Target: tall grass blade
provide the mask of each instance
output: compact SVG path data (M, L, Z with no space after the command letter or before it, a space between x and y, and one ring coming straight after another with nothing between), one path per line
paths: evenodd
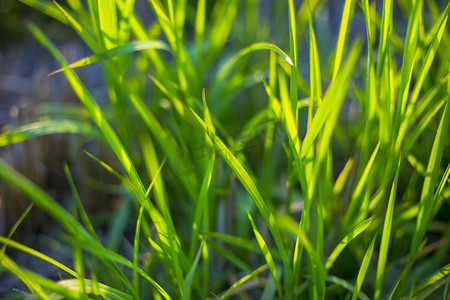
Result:
M332 266L344 248L355 238L369 227L373 220L373 218L370 218L366 220L359 224L348 233L339 243L334 249L328 257L326 262L325 265L325 270L330 270Z
M251 223L253 230L261 251L264 256L268 266L276 285L278 293L278 294L281 298L283 294L281 286L278 277L274 261L269 249L266 244L263 237L262 236L256 226L250 213L248 212L247 211L247 215Z
M385 275L385 270L390 239L394 209L398 180L401 162L401 159L399 159L397 169L390 193L386 214L383 229L380 247L379 257L378 261L374 299L380 299L381 295L382 288Z
M357 278L355 288L352 295L352 300L356 300L357 299L361 289L364 280L368 270L372 256L375 242L376 238L376 236L375 236L372 241L367 250L363 259Z

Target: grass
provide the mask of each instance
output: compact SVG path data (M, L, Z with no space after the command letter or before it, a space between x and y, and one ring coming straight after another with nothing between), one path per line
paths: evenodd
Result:
M386 1L378 8L375 2L345 0L335 13L340 17L336 40L323 29L325 1L305 1L298 7L294 0L269 2L269 12L259 0L175 1L148 0L152 15L145 20L134 10L135 0L63 1L19 0L64 24L64 30L74 30L93 53L70 64L42 30L29 22L28 29L62 66L50 76L65 76L80 101L80 114L68 115L57 109L48 117L6 127L0 133L1 148L44 135L65 133L86 136L93 144L108 148L114 160L84 152L93 162L114 176L120 186L120 205L108 222L107 240L96 226L97 213L84 208L92 200L78 193L79 185L91 175L82 173L79 180L72 179L73 161L62 166L75 204L71 211L0 158L0 180L19 190L47 214L63 226L58 239L72 257L72 268L12 239L24 218L33 218L31 207L21 216L6 237L1 237L0 270L10 272L24 282L28 290L15 293L19 297L83 299L222 299L246 297L268 299L417 299L450 297L448 255L450 251L449 216L450 183L449 128L450 123L449 34L446 29L450 5L439 5L431 0ZM11 248L24 252L61 270L60 278L45 278L10 258ZM77 73L79 66L88 70L95 63L101 64L107 102L92 93ZM355 34L355 24L365 24L365 30ZM401 17L407 20L406 34L402 26Z

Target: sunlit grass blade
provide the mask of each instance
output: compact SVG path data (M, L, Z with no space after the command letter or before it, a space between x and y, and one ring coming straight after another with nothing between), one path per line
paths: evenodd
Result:
M294 66L294 64L290 57L277 46L273 44L264 42L259 42L250 45L241 50L230 58L220 69L217 74L216 80L217 84L224 80L227 75L231 69L240 59L246 55L255 51L262 50L269 50L274 52L282 57L289 65Z
M100 30L103 40L104 45L106 49L110 49L117 46L118 38L118 33L117 16L116 5L114 0L101 0L103 1L98 1L98 5L99 21Z
M352 300L356 300L359 296L362 285L369 267L372 256L376 238L376 236L375 236L372 241L367 250L365 254L359 271L358 274L355 286L352 296Z
M98 130L89 123L76 120L72 120L66 119L62 120L52 119L44 119L30 123L11 129L7 128L3 128L3 131L0 135L0 147L21 142L31 138L59 133L66 133L84 135L100 140L103 138Z
M391 230L392 226L392 222L394 210L394 205L396 196L398 180L401 162L401 158L399 158L397 169L394 180L392 186L387 207L381 240L379 256L378 260L376 280L375 288L374 299L380 299L381 295L382 288L385 275L385 270L388 252L390 241Z
M353 0L346 0L344 6L342 14L341 23L338 38L334 63L333 67L332 80L333 81L337 75L339 69L341 64L344 53L344 51L346 44L346 40L348 37L348 29L353 13L355 1Z
M50 300L52 299L41 286L41 283L36 282L35 278L32 278L29 273L22 269L10 258L6 254L2 254L0 261L0 265L11 272L17 277L33 292L38 295L41 299ZM72 297L77 296L72 293Z
M377 76L380 80L383 70L386 65L386 58L388 54L388 43L390 43L390 31L392 31L393 21L392 23L393 13L393 0L387 0L383 1L383 5L381 25L380 32L379 49L377 63Z
M197 3L196 15L195 20L195 49L197 62L200 66L200 70L202 70L202 66L201 61L202 63L203 48L203 44L205 29L205 24L206 4L206 0L199 0Z
M324 96L323 100L315 114L311 124L303 141L299 158L304 159L309 151L328 117L332 112L337 115L342 105L347 90L341 87L347 86L350 75L358 57L360 47L360 43L356 42L349 54L346 62L336 79L327 90Z
M67 21L57 8L56 9L51 1L35 0L18 0L21 2L42 12L64 24L67 24Z
M414 231L410 254L410 261L413 262L417 257L424 234L429 223L430 222L434 212L433 206L437 204L433 200L433 193L437 179L438 171L441 164L442 157L445 144L444 140L448 137L448 129L450 122L450 103L447 101L440 121L429 157L429 160L426 171L426 177L425 177L420 198L420 203L416 226L416 230Z
M355 238L369 227L373 220L373 218L370 218L366 220L359 224L348 233L339 243L334 249L328 257L326 262L325 265L325 270L330 270L330 269L344 248Z
M281 298L283 294L281 286L278 277L277 272L274 261L269 249L266 244L263 237L262 236L256 226L249 212L247 212L247 215L251 223L253 230L255 236L260 247L260 249L265 258L267 264L269 268L276 285L278 293L278 294Z
M133 300L133 297L124 292L107 285L99 283L94 284L94 280L85 279L85 284L86 292L90 294L94 292L94 285L98 285L98 296L109 297L115 299ZM67 279L58 281L58 285L62 286L71 290L77 290L78 287L76 281L73 279Z
M344 223L349 223L351 218L353 218L354 211L359 207L360 203L357 199L360 198L373 170L372 165L373 167L380 145L379 141L376 147L375 147L369 160L365 166L364 170L352 194L352 197L348 208L346 213L344 217Z
M450 8L450 4L447 4L446 8L438 21L439 22L439 26L437 31L428 50L421 69L420 68L419 74L416 80L415 85L411 94L410 101L410 105L415 104L419 96L424 82L426 77L427 77L431 67L431 65L435 57L438 48L441 42L444 35L449 13Z
M168 45L162 41L158 40L152 40L150 41L136 41L132 42L113 48L112 48L107 51L81 59L73 63L72 63L67 67L72 68L76 68L89 65L97 62L107 60L117 56L149 49L154 49L163 50L171 52L171 51ZM49 74L49 76L63 71L63 69L59 69Z
M250 279L254 277L260 273L264 271L269 267L267 266L269 265L265 264L252 272L244 276L233 284L220 298L221 300L225 299L231 294L240 286L246 282Z
M409 17L407 34L405 42L405 46L403 56L403 60L401 74L401 79L399 91L399 107L397 111L396 121L399 122L402 115L404 114L407 102L407 99L416 55L416 47L419 36L419 30L420 14L422 10L423 1L413 1L412 6L413 4L412 12Z
M297 42L297 30L295 10L294 0L288 0L289 10L289 17L290 49L290 57L292 60L291 68L290 85L290 95L291 109L295 124L299 123L298 122L297 96L297 59L298 55Z
M350 158L342 170L337 178L333 187L333 192L337 195L339 195L342 191L344 187L349 175L353 165L354 160L352 159L354 158Z
M447 277L450 273L450 264L448 264L427 277L423 280L421 282L414 290L414 294L417 294L426 288L433 285L442 280L445 282L445 277Z
M4 237L0 236L0 243L19 250L25 253L29 254L38 258L64 271L76 278L78 278L78 274L74 271L61 263L50 257L44 254L29 247L9 239Z

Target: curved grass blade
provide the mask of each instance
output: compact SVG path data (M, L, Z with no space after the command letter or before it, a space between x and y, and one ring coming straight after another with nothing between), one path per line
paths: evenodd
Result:
M314 141L322 128L330 113L338 113L343 103L346 92L345 86L346 87L350 76L359 54L361 44L356 41L349 54L346 63L337 76L336 79L327 90L324 96L323 100L315 114L310 127L308 129L301 148L300 157L303 160L314 143Z
M274 261L269 249L266 244L263 237L262 236L256 226L251 216L250 212L247 212L247 215L251 223L253 230L261 251L264 256L271 273L276 285L279 296L282 297L283 293L282 290L278 277Z
M38 258L66 272L72 276L76 278L78 278L78 274L76 272L48 256L40 252L33 249L22 244L6 238L1 236L0 237L0 243L1 243L8 246L29 254Z
M414 290L414 295L416 295L425 289L443 280L447 276L449 276L450 272L450 264L448 264L432 274L423 280Z
M99 295L110 297L114 299L132 300L134 298L126 293L114 288L104 284L97 283L99 290ZM72 279L64 279L66 280L61 280L57 282L57 284L64 287L68 289L78 291L78 285L76 280ZM94 290L94 285L93 280L85 279L85 283L86 293L91 294Z
M228 296L240 286L263 271L267 270L268 266L269 265L265 264L252 272L244 276L232 285L220 298L222 300L227 298L227 296Z
M171 51L168 45L162 41L158 40L151 40L147 41L136 41L132 42L113 48L101 53L83 58L67 66L70 68L76 68L89 65L100 61L104 61L112 58L118 56L131 53L149 49L153 49L164 50L170 52ZM63 71L63 69L59 69L49 74L49 76L59 73Z
M21 2L42 12L64 24L67 24L67 20L65 18L58 9L56 9L50 1L34 0L18 0Z
M357 276L356 285L353 291L352 298L351 300L356 300L360 293L360 291L368 269L369 267L373 252L375 240L376 240L376 236L375 236L372 241L367 250L364 257L359 271Z
M216 81L218 83L222 82L230 71L233 66L244 56L252 52L260 50L269 50L274 52L281 56L288 64L294 67L294 64L289 56L285 53L276 45L264 42L259 42L250 45L243 49L237 53L232 57L222 66L217 74Z
M416 259L420 249L420 245L427 229L428 225L431 221L436 203L433 198L433 193L439 172L443 155L443 151L445 146L445 140L447 139L450 122L450 103L447 102L444 109L436 134L431 151L426 171L426 177L425 177L420 198L420 203L416 226L413 237L410 254L410 260L412 263Z
M328 258L325 264L325 269L326 271L330 270L332 266L344 248L355 238L369 227L373 220L373 217L372 217L368 219L359 224L346 235L339 243L331 253Z
M67 133L84 135L101 140L103 138L99 131L89 123L75 120L47 120L43 119L38 121L26 124L16 128L10 129L0 134L0 147L21 142L32 138L47 135L61 133Z

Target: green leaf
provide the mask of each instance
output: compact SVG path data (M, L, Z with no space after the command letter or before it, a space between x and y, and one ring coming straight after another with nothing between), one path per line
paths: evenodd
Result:
M400 156L398 163L397 169L394 180L392 186L387 208L383 229L380 247L377 269L376 281L375 288L374 299L380 299L385 273L385 269L390 240L391 230L392 226L392 222L394 210L394 206L396 195L398 180L401 162L401 158Z
M36 137L53 134L62 133L78 134L96 138L101 140L103 138L99 131L89 123L75 120L69 120L43 119L38 121L30 123L11 129L4 128L4 132L0 133L0 147L24 141Z
M373 220L373 217L366 220L359 224L348 233L339 243L334 249L329 256L325 264L325 270L330 270L332 266L344 248L355 238L369 227Z
M372 256L376 238L376 236L375 236L372 241L367 250L364 257L357 277L355 289L353 290L352 299L352 300L356 300L359 294L368 269L369 267Z
M266 261L271 273L276 285L279 296L282 297L283 294L281 286L278 277L274 261L269 249L266 244L263 237L262 236L256 226L250 213L248 212L247 211L247 215L251 223L255 236L260 247L260 249Z
M337 76L336 79L327 90L324 96L323 100L315 114L310 127L308 129L301 148L300 157L303 161L313 144L315 139L319 133L331 112L337 114L342 106L345 96L347 83L357 59L360 49L360 43L355 43L348 56L346 63ZM333 127L331 124L329 128Z
M148 49L156 49L163 50L171 52L171 51L167 44L162 41L158 40L152 40L148 41L136 41L128 43L124 45L113 48L101 53L84 58L73 63L68 66L70 68L76 68L89 65L100 61L104 61L112 58L118 56L126 54L140 51ZM49 76L63 71L63 69L59 69L49 74Z
M98 0L98 4L99 22L100 30L103 40L104 45L106 49L110 49L116 47L118 40L117 41L118 36L117 15L116 9L115 0Z

